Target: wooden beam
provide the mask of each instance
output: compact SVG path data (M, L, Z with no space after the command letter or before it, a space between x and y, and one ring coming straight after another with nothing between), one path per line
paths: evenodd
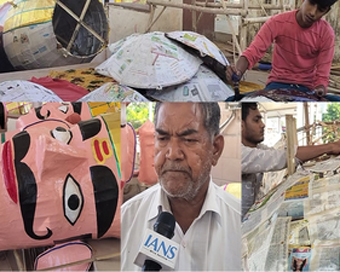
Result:
M187 9L192 11L196 11L209 13L216 14L241 15L242 17L245 13L246 12L242 9L231 9L227 10L212 8L195 6L187 4L173 3L167 1L157 0L147 0L147 3L153 5L165 6L169 7Z
M288 174L291 175L295 172L295 147L297 143L296 126L296 119L291 115L286 115L286 126L287 146L287 164Z
M309 127L310 125L309 120L309 116L308 103L306 102L303 103L304 108L305 122L305 128ZM311 145L312 141L310 133L310 130L308 129L306 129L307 145Z

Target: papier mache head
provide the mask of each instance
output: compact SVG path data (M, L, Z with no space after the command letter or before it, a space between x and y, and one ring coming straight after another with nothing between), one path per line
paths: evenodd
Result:
M19 129L1 134L0 157L0 190L4 193L0 194L0 213L3 221L0 228L0 250L37 247L51 245L81 238L87 238L120 237L120 208L122 201L122 193L120 183L120 167L119 163L120 143L120 112L112 112L83 120L73 124L62 118L55 116L44 119L35 119L30 123L21 119ZM83 103L81 107L88 108L88 103Z

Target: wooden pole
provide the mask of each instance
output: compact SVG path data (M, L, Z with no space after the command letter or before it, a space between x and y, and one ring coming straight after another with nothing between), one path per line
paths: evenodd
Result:
M176 8L188 9L189 10L203 12L215 14L220 14L237 15L241 15L241 16L245 14L245 10L239 9L231 10L233 9L227 10L212 8L195 6L188 4L173 3L167 2L160 0L147 0L147 3L150 4L164 6Z
M288 174L291 175L295 172L295 147L297 142L296 131L296 119L291 115L286 115L286 125L287 145L287 164Z
M306 102L303 103L304 108L305 122L305 128L308 128L310 126L309 117L308 103ZM312 141L311 139L310 130L308 129L306 129L307 145L311 145Z

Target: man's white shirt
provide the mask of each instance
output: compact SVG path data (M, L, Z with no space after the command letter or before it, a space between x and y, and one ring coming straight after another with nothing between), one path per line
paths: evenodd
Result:
M180 245L175 271L196 271L200 270L209 271L241 271L241 218L240 213L241 203L239 199L224 191L216 185L210 180L207 195L199 216L193 222L185 234L184 234L177 222L175 228L175 234L172 239ZM158 183L142 193L136 196L123 204L122 209L121 265L122 271L141 271L140 267L134 265L134 261L139 251L146 228L152 229L159 213L163 211L171 212L168 199Z

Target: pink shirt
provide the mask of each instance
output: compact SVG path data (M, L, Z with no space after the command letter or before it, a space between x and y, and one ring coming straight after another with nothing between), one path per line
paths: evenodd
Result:
M275 41L272 63L272 69L268 79L267 84L271 82L279 82L296 84L300 84L312 89L319 85L328 86L330 70L334 53L334 42L335 38L334 31L327 21L321 19L308 28L301 28L298 24L295 17L297 10L294 10L273 16L263 25L253 41L243 54L247 59L249 63L248 69L251 69L263 56L270 45Z

